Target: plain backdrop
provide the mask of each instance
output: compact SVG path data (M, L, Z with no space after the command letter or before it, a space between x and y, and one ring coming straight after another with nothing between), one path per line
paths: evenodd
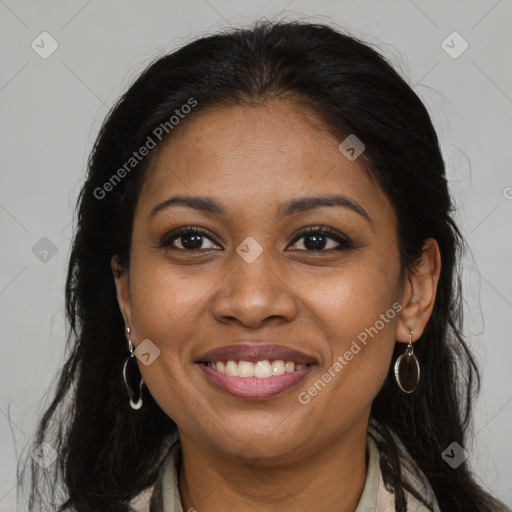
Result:
M512 48L512 4L511 0L449 1L345 1L254 0L250 2L220 0L162 1L28 1L0 0L0 117L1 121L0 250L0 512L12 512L16 505L16 459L34 432L36 416L42 412L45 394L62 362L65 342L64 282L73 227L72 210L83 180L88 153L109 107L153 58L218 29L244 25L260 17L306 20L331 23L380 48L427 106L439 135L451 188L458 208L456 219L471 249L464 258L465 332L483 372L482 392L475 408L475 430L466 447L470 461L481 482L508 504L512 506L512 445L510 438L512 411L511 345L512 289L512 166L512 80L510 52Z

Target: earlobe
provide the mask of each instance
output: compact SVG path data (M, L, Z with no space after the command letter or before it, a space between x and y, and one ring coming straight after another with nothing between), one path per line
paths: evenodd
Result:
M420 338L432 313L435 302L441 267L441 261L439 247L436 240L432 238L429 238L424 241L422 255L418 264L412 269L408 273L404 288L404 294L401 313L396 334L396 340L405 343L409 342L409 330L413 330L413 342Z
M128 271L122 268L116 255L111 258L111 266L114 277L118 304L126 326L132 326L131 311L131 306L128 277Z

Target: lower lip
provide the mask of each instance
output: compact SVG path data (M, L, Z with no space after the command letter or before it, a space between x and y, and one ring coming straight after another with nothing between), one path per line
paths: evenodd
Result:
M265 399L272 398L296 386L305 379L308 374L313 370L316 364L313 364L302 369L287 373L266 378L229 376L212 369L204 363L200 363L199 366L210 382L217 386L228 393L238 398L253 400Z

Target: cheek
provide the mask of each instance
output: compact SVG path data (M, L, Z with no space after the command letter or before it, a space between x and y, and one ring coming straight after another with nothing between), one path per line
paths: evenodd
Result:
M167 340L180 340L179 334L192 320L192 316L197 315L197 309L201 307L210 288L206 272L195 280L181 278L178 271L164 264L150 265L141 260L140 263L135 260L132 269L132 280L131 285L133 320L140 334L163 343Z
M324 372L325 380L333 381L332 391L337 401L368 404L378 392L386 376L395 341L395 335L401 305L399 301L399 268L393 259L386 260L377 258L365 262L363 257L360 263L342 271L337 275L323 281L323 294L316 286L309 296L313 310L327 334L329 338L330 353L328 358L330 362Z
M349 338L355 338L360 333L374 325L380 318L393 304L399 300L398 269L391 258L387 261L380 257L371 257L376 251L371 254L367 254L360 257L355 256L351 264L334 270L329 275L319 276L313 276L296 283L296 289L301 289L302 298L311 306L315 316L322 320L324 325L328 330L328 335L334 339L340 339L341 346ZM390 322L379 322L378 330L388 331ZM396 317L395 310L392 310L386 319L392 320Z

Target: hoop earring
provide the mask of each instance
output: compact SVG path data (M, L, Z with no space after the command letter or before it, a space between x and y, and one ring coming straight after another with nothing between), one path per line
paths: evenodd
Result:
M144 382L139 370L134 350L134 346L130 338L128 341L128 349L130 353L123 366L123 377L132 409L137 410L141 408L142 404L142 387ZM138 389L138 401L134 401L135 392L132 389ZM127 327L127 332L129 336L131 332L130 327ZM138 381L138 384L132 385Z
M412 393L416 388L419 382L420 376L420 368L419 363L414 353L412 342L412 330L409 328L409 342L405 352L397 358L394 367L394 372L396 381L400 389L405 393Z

